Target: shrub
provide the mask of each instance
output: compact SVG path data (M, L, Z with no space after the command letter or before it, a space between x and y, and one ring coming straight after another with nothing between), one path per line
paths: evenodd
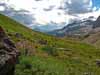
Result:
M50 55L55 56L57 56L57 51L58 50L54 49L55 48L50 46L46 46L41 49L45 51Z

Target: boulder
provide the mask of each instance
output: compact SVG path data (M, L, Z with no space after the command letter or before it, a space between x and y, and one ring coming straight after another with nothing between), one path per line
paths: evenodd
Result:
M99 68L100 66L100 59L97 59L96 62L96 64Z
M17 50L16 46L14 44L8 37L2 27L0 27L0 75L14 75L15 67L17 60L18 62L19 50Z

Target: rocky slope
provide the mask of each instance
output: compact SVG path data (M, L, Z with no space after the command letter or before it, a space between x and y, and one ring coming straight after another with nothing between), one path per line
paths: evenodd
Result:
M94 23L93 30L92 31L92 35L91 33L89 37L88 35L88 37L84 39L84 41L95 46L100 48L100 15Z

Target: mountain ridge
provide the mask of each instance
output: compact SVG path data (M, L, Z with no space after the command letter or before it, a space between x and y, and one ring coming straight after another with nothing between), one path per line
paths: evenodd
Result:
M97 27L100 27L99 24L99 19L100 21L99 17L100 19L100 16L99 16L96 21L91 20L87 20L81 21L76 23L76 22L69 24L61 29L55 30L51 32L48 32L49 34L57 36L62 35L61 37L66 36L71 36L69 37L73 36L74 38L74 36L78 37L76 36L83 37L89 35L94 32L95 32ZM98 29L99 31L99 28Z

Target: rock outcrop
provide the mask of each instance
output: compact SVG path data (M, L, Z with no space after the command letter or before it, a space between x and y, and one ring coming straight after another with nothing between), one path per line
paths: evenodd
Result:
M94 23L93 29L94 28L96 28L100 27L100 15Z
M2 28L1 26L0 28L0 75L14 75L15 67L16 63L18 60L19 52L14 44L8 37L5 32Z

